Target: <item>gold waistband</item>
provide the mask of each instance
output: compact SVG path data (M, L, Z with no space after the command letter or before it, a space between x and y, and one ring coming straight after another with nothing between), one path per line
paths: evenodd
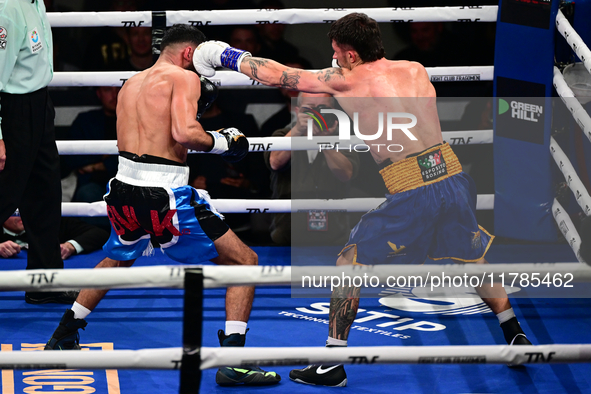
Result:
M416 156L407 158L392 164L379 171L390 194L399 193L441 181L462 171L461 165L448 143L427 149Z

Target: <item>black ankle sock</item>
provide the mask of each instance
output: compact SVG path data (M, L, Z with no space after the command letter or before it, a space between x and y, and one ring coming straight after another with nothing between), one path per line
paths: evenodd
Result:
M507 344L511 344L511 342L515 337L516 335L520 334L524 334L523 330L522 330L516 317L514 317L499 325L503 330L505 341L506 339Z

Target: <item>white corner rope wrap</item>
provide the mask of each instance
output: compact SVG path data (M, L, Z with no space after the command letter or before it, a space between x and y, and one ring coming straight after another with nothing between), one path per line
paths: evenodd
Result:
M579 204L586 216L591 215L591 198L586 188L580 179L569 159L552 136L550 142L550 148L551 154L560 170L564 176L567 183L574 195L578 204Z
M553 84L558 94L569 110L587 138L591 141L591 117L581 104L564 79L563 75L557 67L554 67L553 76Z
M167 26L171 26L176 23L183 23L197 26L274 23L290 24L329 23L352 12L360 12L365 13L379 22L401 22L405 21L424 22L496 22L497 18L498 6L459 6L454 7L433 7L415 8L409 7L387 8L348 8L292 9L255 9L196 11L166 11ZM68 12L64 13L54 12L47 13L51 27L99 27L103 26L120 27L127 27L152 26L152 16L151 11L139 11L135 12Z
M204 347L200 348L201 370L227 366L291 366L313 364L358 364L362 362L374 364L511 364L516 365L532 363L586 363L591 361L591 344L554 344L533 346L487 345L465 346L391 346L330 348L322 347L266 347L220 348ZM174 370L180 368L183 351L180 347L155 349L99 351L22 351L0 352L0 369L147 369Z
M306 283L307 277L313 275L317 278L351 276L361 277L365 274L377 277L381 283L388 283L388 277L412 277L428 288L434 277L444 275L451 278L468 276L481 278L487 282L492 278L503 274L507 285L513 273L534 274L542 279L546 274L559 275L573 283L591 281L591 266L578 263L524 263L502 264L446 264L417 266L413 265L343 266L236 266L231 267L202 265L205 288L218 288L230 286L247 285L263 286L268 285L291 285L302 287L302 282ZM61 291L84 288L104 289L115 288L183 288L184 282L185 270L197 266L153 266L145 267L55 270L12 270L2 271L0 278L0 291Z
M280 199L268 200L260 199L256 200L244 199L212 199L212 204L220 213L276 213L303 212L311 210L321 210L343 212L366 212L375 208L385 201L383 198L350 198L346 199L316 199L296 200ZM96 217L107 216L106 204L103 200L91 203L72 202L62 203L62 216L73 216ZM477 210L490 210L494 209L494 194L477 195ZM14 216L18 216L18 212Z
M554 199L552 207L552 213L555 220L558 226L564 237L567 241L571 247L577 259L581 265L586 265L584 261L580 255L580 251L581 239L569 215L558 201Z
M586 69L591 73L591 51L560 10L559 9L556 19L556 28L575 52L584 64Z
M116 86L122 86L124 82L137 73L128 71L120 72L55 72L52 80L49 85L53 87ZM432 82L476 81L493 81L494 66L459 66L457 67L427 67L426 69ZM251 88L270 88L251 79L244 74L232 71L217 71L214 77L209 78L214 84L222 88L228 87L247 86ZM310 70L308 71L315 72L320 70Z

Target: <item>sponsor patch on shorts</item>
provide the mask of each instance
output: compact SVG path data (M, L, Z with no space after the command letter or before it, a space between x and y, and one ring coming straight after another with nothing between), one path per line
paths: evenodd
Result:
M417 156L417 160L421 173L423 181L426 182L432 181L437 179L448 174L446 163L442 154L441 148L437 150L432 151L422 155Z

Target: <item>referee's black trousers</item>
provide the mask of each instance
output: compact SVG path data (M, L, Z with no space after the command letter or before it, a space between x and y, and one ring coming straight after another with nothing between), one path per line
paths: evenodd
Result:
M0 172L0 224L4 223L18 208L20 212L29 241L28 260L27 269L63 268L59 243L59 233L61 214L61 191L59 157L55 141L54 122L55 112L46 87L28 94L16 94L0 93L0 110L2 134L6 150L6 161L4 170Z

